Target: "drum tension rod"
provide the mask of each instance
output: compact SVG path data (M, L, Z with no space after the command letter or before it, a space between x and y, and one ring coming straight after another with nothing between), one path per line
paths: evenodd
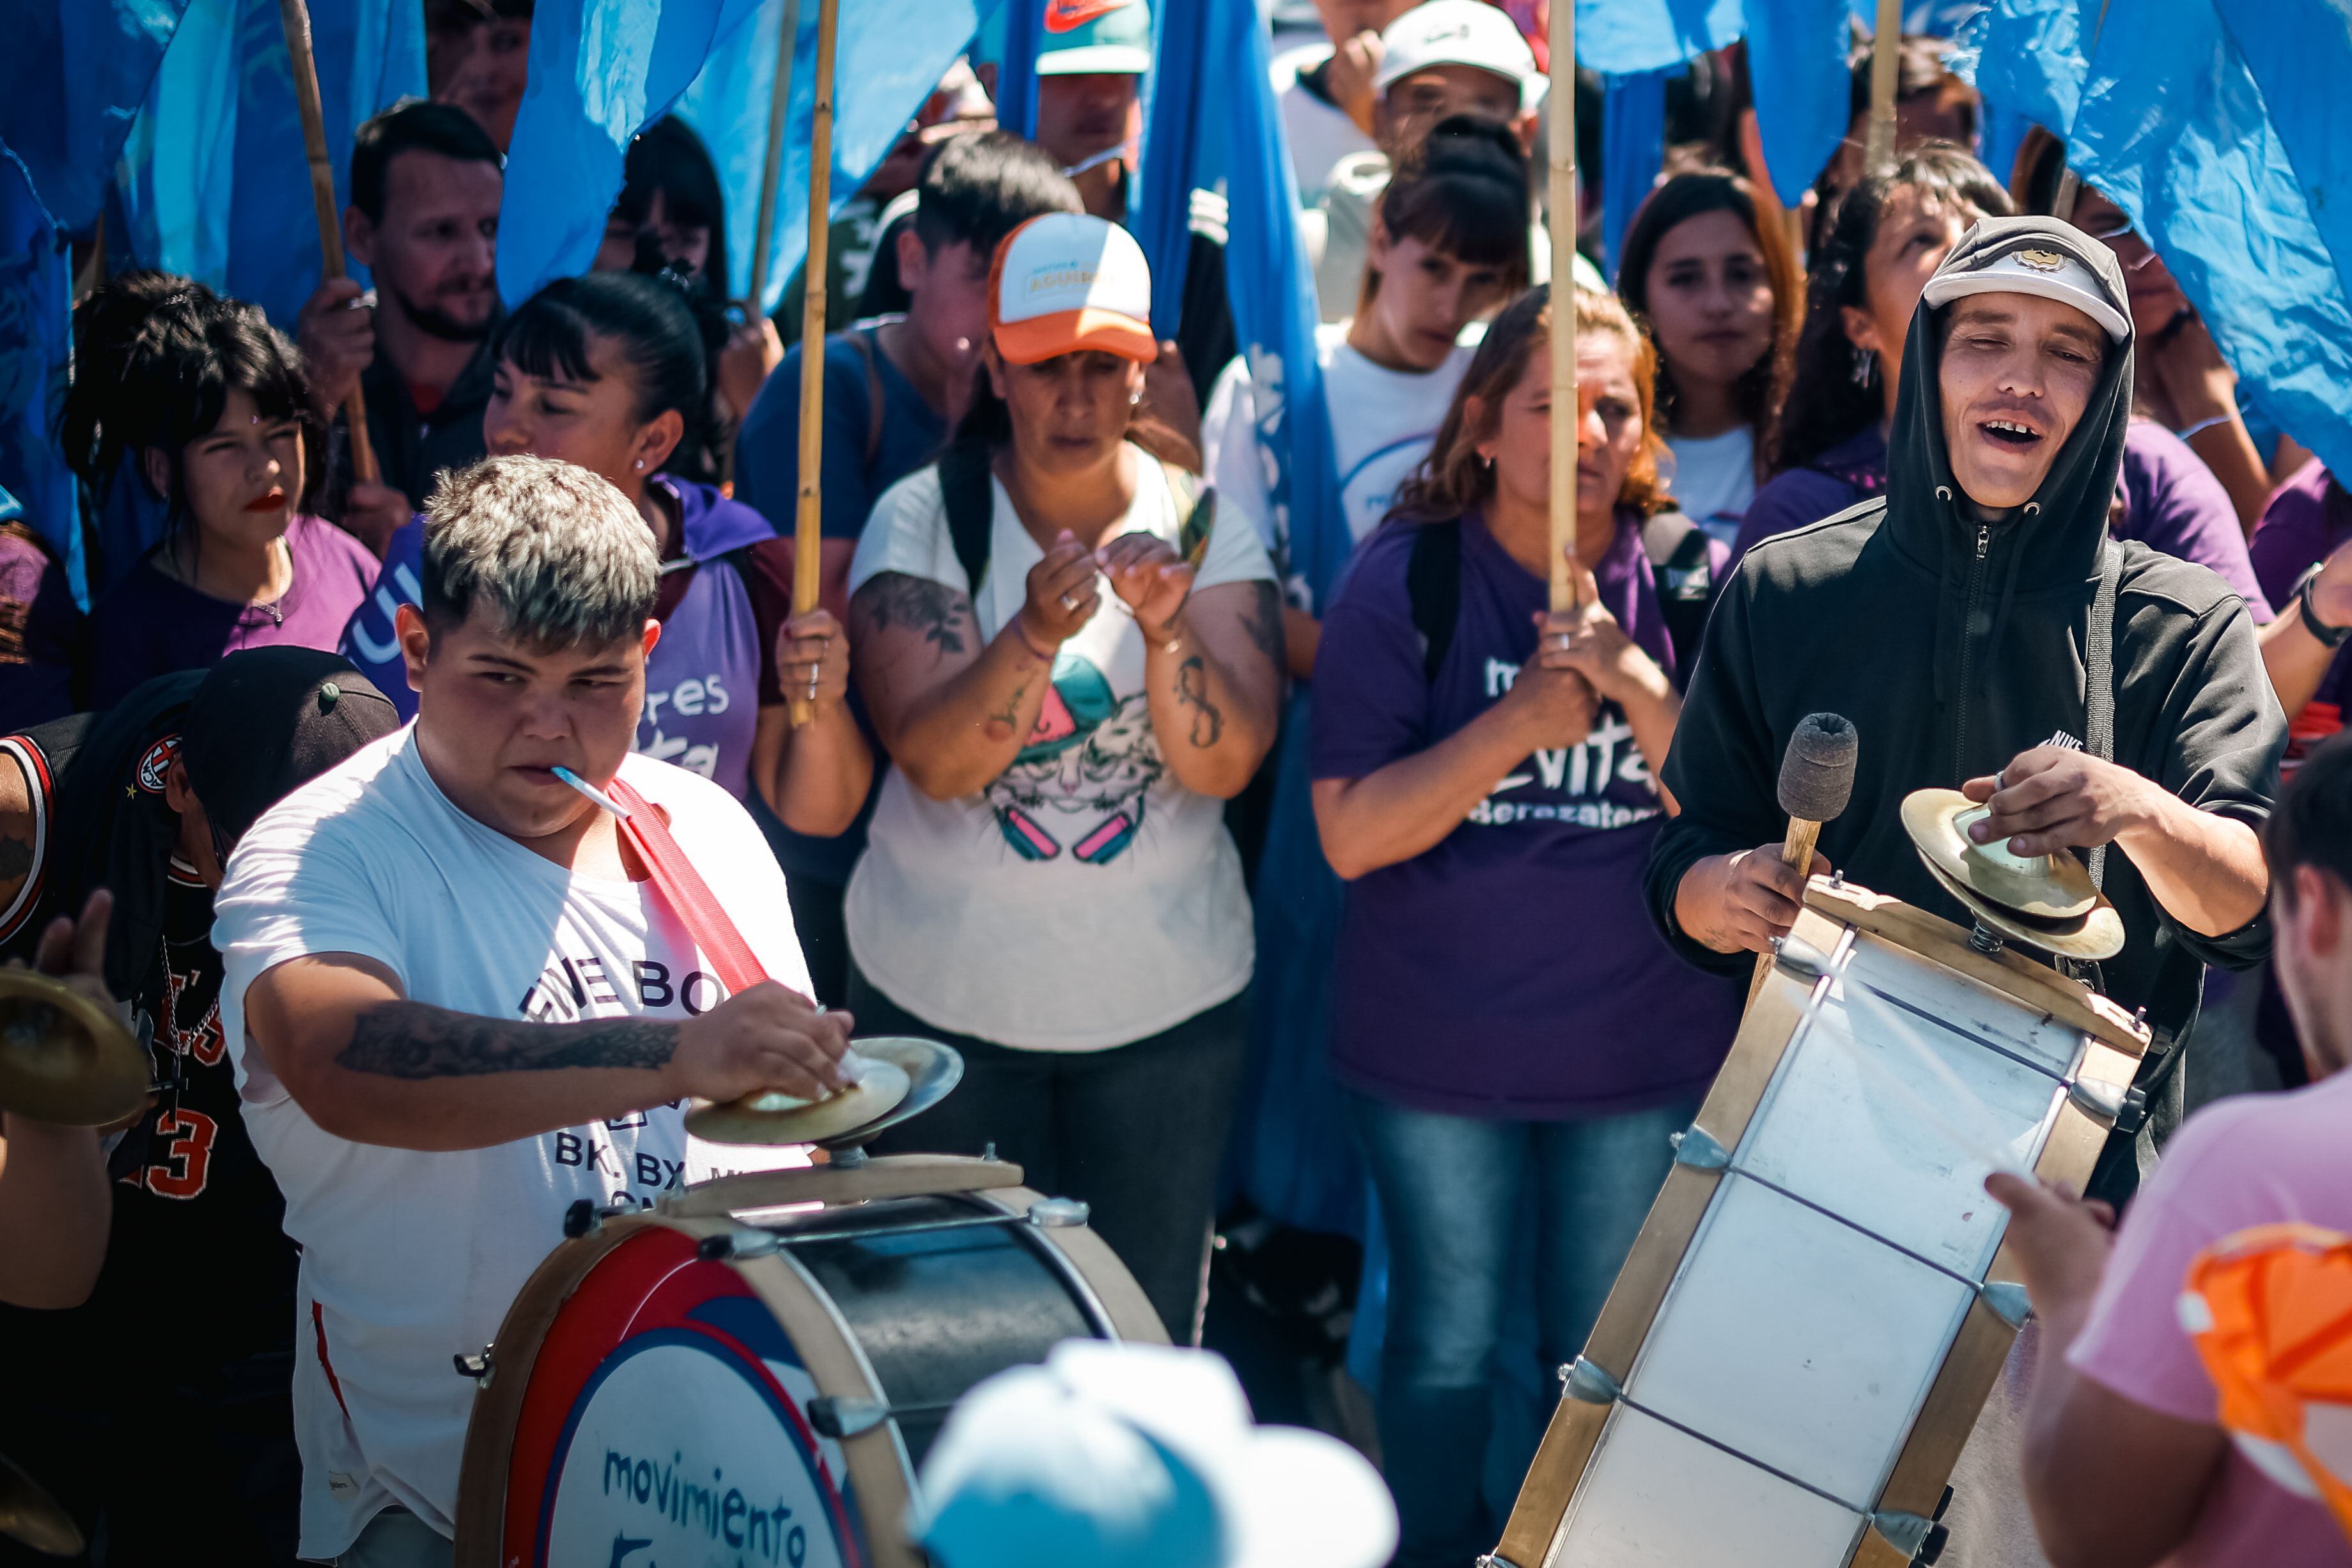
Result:
M951 1401L889 1406L873 1400L844 1396L821 1396L811 1399L805 1408L811 1427L821 1436L837 1440L854 1437L887 1423L944 1416L951 1407Z

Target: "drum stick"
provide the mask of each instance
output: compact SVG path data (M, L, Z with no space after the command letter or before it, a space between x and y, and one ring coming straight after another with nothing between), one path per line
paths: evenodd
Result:
M1798 870L1801 877L1809 874L1822 825L1840 815L1850 800L1858 752L1858 734L1849 721L1836 714L1816 713L1800 722L1786 748L1777 789L1778 803L1790 819L1781 851L1783 862ZM1748 998L1751 1006L1774 962L1768 953L1758 958Z
M346 276L332 170L325 136L321 101L312 49L310 23L306 0L280 0L281 22L287 44L305 144L322 258L322 279L340 279ZM375 485L381 476L369 436L363 393L356 381L344 402L354 478L362 483Z
M820 478L823 435L823 397L830 182L832 161L835 46L838 0L821 0L814 80L802 350L801 422L793 604L796 617L815 608L819 595L822 540ZM790 702L788 717L794 727L808 724L814 715L812 698L796 695Z
M1559 4L1550 9L1549 190L1551 275L1550 314L1551 391L1549 507L1550 533L1549 605L1554 612L1577 609L1580 589L1570 564L1577 538L1576 474L1580 409L1577 389L1574 261L1579 213L1576 191L1576 85L1573 4Z

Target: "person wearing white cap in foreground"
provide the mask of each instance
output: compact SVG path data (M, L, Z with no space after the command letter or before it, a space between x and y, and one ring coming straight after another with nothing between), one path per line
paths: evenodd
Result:
M1055 1347L1044 1364L1002 1372L969 1391L950 1415L922 1468L922 1500L910 1513L909 1531L938 1568L1381 1568L1398 1539L1395 1510L1372 1464L1335 1437L1299 1428L1254 1427L1244 1394L1224 1361L1207 1352L1073 1340Z

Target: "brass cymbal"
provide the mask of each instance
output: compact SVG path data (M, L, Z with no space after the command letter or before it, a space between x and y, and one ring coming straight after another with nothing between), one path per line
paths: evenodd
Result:
M864 1076L857 1082L820 1100L809 1101L779 1092L757 1093L727 1103L700 1104L689 1110L685 1122L688 1132L709 1142L771 1145L813 1144L839 1137L886 1117L907 1098L911 1085L908 1072L896 1063L867 1052L870 1042L860 1040L851 1047L863 1061Z
M940 1042L916 1037L879 1037L856 1041L856 1048L861 1054L894 1063L906 1072L911 1084L906 1098L892 1111L874 1121L822 1141L824 1147L837 1149L862 1145L884 1130L906 1121L936 1104L959 1084L965 1070L961 1053Z
M63 1124L98 1126L118 1122L139 1112L151 1087L152 1065L124 1021L103 1005L56 978L25 968L0 969L0 1108L37 1120Z
M2101 894L2087 914L2069 920L2045 921L1993 903L1944 870L1923 848L1920 856L1937 883L1987 927L2007 940L2071 958L2097 961L2113 956L2126 946L2122 921L2111 903Z
M1986 815L1986 809L1955 790L1934 789L1916 790L1905 798L1901 810L1904 826L1928 863L1994 904L2036 921L2073 921L2089 915L2101 899L2084 863L2071 852L2022 857L2010 852L2005 840L1979 845L1968 837L1968 829Z
M0 1456L0 1536L46 1554L67 1558L80 1553L87 1542L75 1522L37 1481L5 1456Z

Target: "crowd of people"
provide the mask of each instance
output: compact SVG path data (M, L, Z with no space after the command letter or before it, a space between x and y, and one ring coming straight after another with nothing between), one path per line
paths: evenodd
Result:
M1593 233L1601 204L1551 211L1530 162L1546 102L1536 8L1464 0L1317 0L1328 37L1276 53L1275 87L1323 322L1316 335L1349 566L1318 599L1295 570L1267 368L1237 354L1217 199L1197 194L1181 317L1157 321L1145 252L1125 229L1152 36L1146 0L1110 0L1042 40L1034 139L995 128L978 44L836 223L825 336L729 307L724 200L709 150L676 118L637 138L593 270L501 308L495 275L504 153L523 94L530 0L425 0L435 96L377 114L353 141L342 239L370 282L326 281L289 323L184 277L121 270L81 297L60 444L88 497L88 612L21 520L0 540L0 946L131 1008L158 1067L149 1107L103 1133L0 1118L0 1317L12 1339L0 1441L91 1529L94 1562L447 1563L469 1390L448 1363L488 1342L573 1199L642 1206L725 1165L683 1129L683 1101L840 1089L851 1035L924 1035L962 1055L961 1086L876 1149L996 1155L1082 1201L1179 1345L1202 1340L1218 1223L1270 1199L1235 1150L1291 1139L1368 1204L1363 1368L1406 1568L1465 1563L1488 1549L1533 1438L1496 1412L1579 1353L1739 1022L1742 977L1801 907L1773 782L1798 719L1831 708L1859 727L1863 770L1813 868L1953 915L1903 834L1903 795L1945 783L1990 806L1979 839L2092 859L2128 940L2090 979L2151 1029L2140 1116L2109 1141L2086 1198L1996 1177L2043 1326L2021 1493L2053 1563L2352 1560L2329 1513L2232 1449L2172 1302L2199 1252L2261 1222L2347 1225L2333 1083L2185 1115L2187 1041L2240 972L2262 998L2248 1049L2290 1090L2345 1065L2352 865L2341 647L2352 632L2352 497L2251 402L2157 251L2042 131L2001 171L1974 157L1975 103L1930 39L1905 40L1895 162L1863 167L1865 56L1856 55L1855 136L1794 212L1772 193L1738 54L1700 62L1668 107L1675 147L1601 271L1549 278L1551 225ZM1023 1469L987 1432L1152 1416L1080 1356L976 1399L926 1527L945 1568L1034 1561L955 1506L957 1477ZM772 984L730 991L643 889L635 838L560 773L662 814ZM1552 327L1576 323L1574 611L1551 610ZM818 608L793 610L803 356L823 355ZM1356 1251L1314 1312L1344 1336ZM1269 917L1318 939L1262 944Z

